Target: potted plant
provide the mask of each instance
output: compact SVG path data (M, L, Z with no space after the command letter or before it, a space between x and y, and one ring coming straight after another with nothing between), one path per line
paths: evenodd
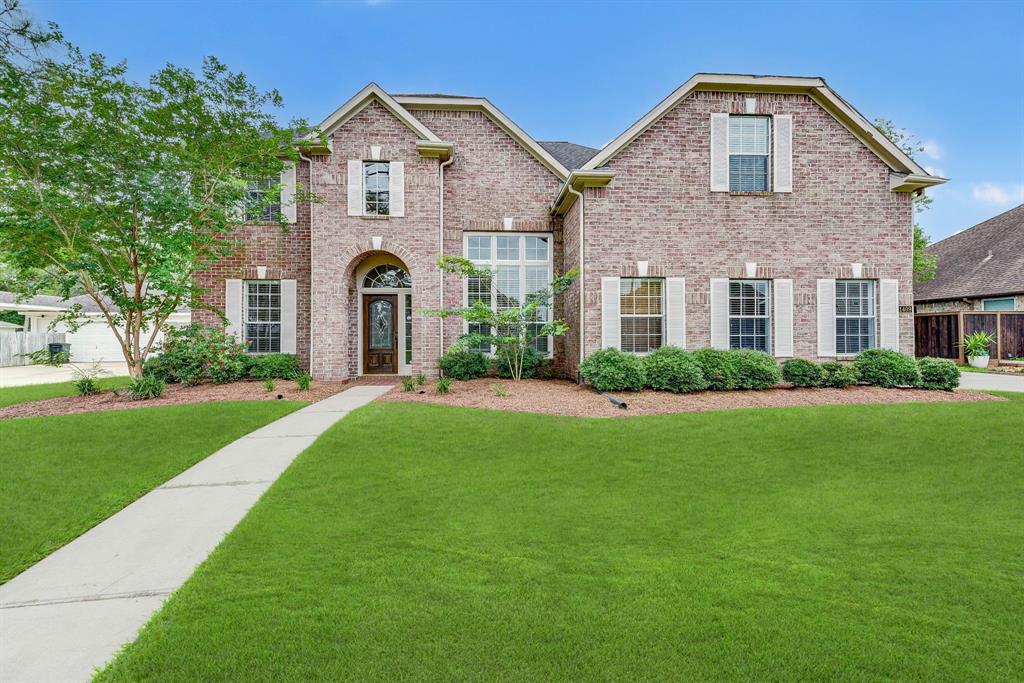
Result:
M964 337L962 345L965 355L967 356L969 365L976 368L987 368L989 361L989 346L996 341L995 337L982 330L980 330Z

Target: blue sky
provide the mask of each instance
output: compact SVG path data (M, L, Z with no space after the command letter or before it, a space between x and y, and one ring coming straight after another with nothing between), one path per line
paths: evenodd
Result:
M440 92L487 97L537 139L568 140L600 148L693 74L699 71L820 76L869 118L884 116L917 135L928 147L917 161L952 180L932 193L935 205L918 219L934 242L1024 201L1024 2L858 3L591 3L403 2L398 0L286 2L155 1L117 2L25 0L35 18L57 21L70 39L84 49L127 60L133 77L143 79L166 62L197 67L206 53L216 55L234 69L246 72L260 87L279 89L286 100L282 118L301 117L318 122L371 80L392 92Z

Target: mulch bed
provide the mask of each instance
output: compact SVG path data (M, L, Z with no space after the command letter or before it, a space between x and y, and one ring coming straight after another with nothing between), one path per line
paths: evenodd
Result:
M352 386L354 382L339 382L313 381L308 391L300 391L294 381L275 380L275 391L267 392L262 381L247 380L228 384L203 384L191 387L177 384L168 384L163 396L156 399L137 401L130 400L124 389L106 391L90 396L69 396L28 402L0 408L0 419L9 418L55 415L111 410L218 401L259 400L299 400L313 402L321 400Z
M454 382L448 395L437 395L431 383L416 392L403 392L399 387L384 395L380 400L407 401L467 407L576 416L621 417L639 415L706 411L742 408L845 404L928 402L959 402L1005 400L989 394L961 391L934 391L914 389L888 389L876 387L858 386L841 389L810 389L780 388L758 391L703 392L688 394L649 391L637 392L612 392L612 395L628 404L626 411L616 407L604 396L588 388L563 380L526 380L519 382L487 378ZM496 396L493 389L497 385L509 392L507 397Z

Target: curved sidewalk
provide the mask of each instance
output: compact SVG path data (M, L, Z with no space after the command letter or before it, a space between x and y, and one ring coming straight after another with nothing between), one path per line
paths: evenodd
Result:
M171 592L179 588L301 451L348 412L362 406L388 391L392 386L356 386L290 414L233 442L133 503L0 587L0 681L86 681L135 635Z

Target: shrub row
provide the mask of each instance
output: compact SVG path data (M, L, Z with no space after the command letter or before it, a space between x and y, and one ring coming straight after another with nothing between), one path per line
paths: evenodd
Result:
M646 387L680 393L708 390L766 389L778 384L782 377L778 365L771 355L755 351L702 349L691 353L675 347L662 347L643 357L613 349L605 349L592 354L581 364L581 373L586 381L600 391L640 390Z
M276 353L260 355L247 355L245 344L237 342L233 336L226 334L224 330L196 323L179 329L169 329L157 355L152 356L145 362L144 373L167 382L194 385L208 380L217 383L228 383L247 377L262 379L297 379L301 373L298 357L293 354Z
M959 370L950 359L922 358L918 360L897 351L882 349L869 349L858 354L851 366L835 362L828 362L820 365L806 359L792 359L785 362L782 367L783 380L797 387L817 387L824 386L841 388L858 382L881 387L907 386L937 390L951 390L959 386Z
M492 373L502 378L510 378L511 374L506 353L500 349L491 360L482 352L454 347L445 352L437 363L445 377L455 380L467 380L479 378ZM522 378L526 379L547 375L549 362L543 354L529 347L524 355Z

